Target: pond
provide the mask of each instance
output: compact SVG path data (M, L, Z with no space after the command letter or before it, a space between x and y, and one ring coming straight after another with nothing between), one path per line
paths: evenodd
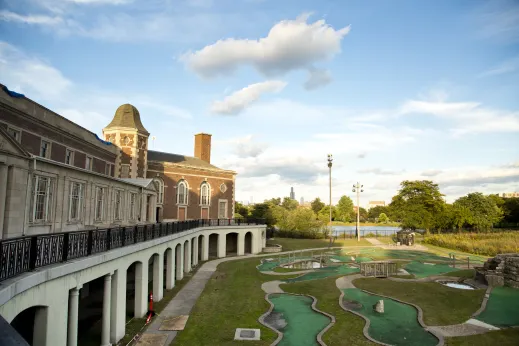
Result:
M314 260L310 261L302 261L287 265L283 265L281 266L285 268L296 269L314 269L323 267L323 266L320 261L317 261Z
M401 229L399 227L381 226L360 226L360 233L362 237L370 233L372 233L378 236L390 236L394 234ZM332 226L332 231L333 235L337 235L339 238L345 234L347 236L355 236L356 226Z
M472 286L467 284L455 282L443 281L436 281L439 283L446 286L453 288L468 290L473 290L476 289Z

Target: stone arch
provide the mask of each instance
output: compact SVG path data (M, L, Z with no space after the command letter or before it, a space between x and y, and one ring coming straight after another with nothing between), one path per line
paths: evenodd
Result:
M184 255L184 273L189 273L191 270L191 259L190 244L190 240L188 239L189 240L185 240L183 245Z
M250 231L246 233L244 239L244 253L247 254L252 254L252 236L253 238L252 231L251 233Z
M230 232L226 234L225 239L226 242L225 247L225 256L228 256L237 255L238 251L238 233L234 232Z
M127 315L139 318L143 316L146 312L147 290L148 272L144 270L145 268L142 261L134 261L126 268L126 311Z
M174 258L175 256L175 276L176 280L182 280L183 276L183 268L184 260L183 251L183 247L181 243L177 243L174 248L175 253Z
M171 247L167 247L164 252L163 268L164 268L163 272L163 276L164 288L168 290L172 289L174 287L175 279L175 263L174 265L175 260L174 251Z
M198 262L199 262L203 261L204 257L203 254L205 247L205 241L207 241L207 237L204 235L200 235L198 238Z
M190 239L190 250L191 254L190 257L191 265L194 266L196 265L197 259L196 254L198 249L196 248L197 242L197 238L196 236Z
M38 346L42 344L42 341L46 340L47 326L50 321L49 311L48 306L42 306L38 305L29 307L17 314L10 324L23 338L30 346Z
M148 285L147 290L153 293L153 301L156 302L161 300L163 295L163 261L161 253L153 253L150 257L148 261Z
M212 259L213 258L217 258L218 256L218 248L220 239L220 235L215 233L211 233L208 238L209 244L208 248L209 250L209 254L208 258Z

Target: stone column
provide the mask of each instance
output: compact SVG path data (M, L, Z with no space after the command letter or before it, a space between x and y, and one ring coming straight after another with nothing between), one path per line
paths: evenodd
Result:
M189 273L191 270L191 241L187 240L187 245L184 243L183 247L185 247L184 250L184 273Z
M104 278L104 292L103 296L102 317L102 325L101 342L101 346L111 346L110 341L110 320L111 316L110 312L111 308L111 288L112 274L107 274Z
M219 233L218 236L218 244L217 257L220 258L224 258L226 255L226 234L222 233Z
M174 249L170 249L166 251L166 267L167 265L166 272L166 289L170 290L170 289L174 288L175 284L174 275L175 275L174 270L175 266L174 257Z
M243 256L245 253L245 235L241 229L238 234L237 245L237 255L239 256Z
M125 336L126 314L126 288L127 284L126 271L125 269L117 269L112 277L111 298L111 317L110 340L114 345Z
M148 266L140 262L137 262L135 268L135 303L134 310L136 318L141 318L146 314L147 310L147 300L148 278Z
M157 302L161 300L163 296L163 277L164 273L163 266L163 258L161 254L153 255L153 302Z
M70 290L69 293L68 318L68 327L67 346L77 346L78 330L78 316L79 294L79 288L77 287Z
M178 252L175 247L176 255L176 280L182 280L183 278L183 267L184 261L183 248L183 244L180 244Z
M209 258L209 235L204 235L202 245L202 261L207 261Z
M6 205L6 201L8 185L8 172L7 165L0 163L0 239L7 238L7 234L4 234L4 220Z
M198 236L196 236L193 241L193 247L192 245L193 251L193 258L192 263L193 267L197 265L198 259Z

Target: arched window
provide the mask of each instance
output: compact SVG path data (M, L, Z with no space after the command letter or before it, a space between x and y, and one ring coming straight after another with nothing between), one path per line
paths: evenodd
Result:
M207 182L203 182L200 189L201 191L200 195L201 197L200 204L205 206L210 204L210 187L208 183Z
M188 190L187 183L183 180L182 180L178 183L177 188L177 203L181 205L185 205L188 204Z
M164 183L162 179L160 178L154 178L153 182L156 188L158 194L157 199L157 204L163 204L164 200Z

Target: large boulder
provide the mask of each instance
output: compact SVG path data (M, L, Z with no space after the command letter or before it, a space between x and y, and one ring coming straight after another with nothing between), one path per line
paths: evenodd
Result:
M375 312L380 313L384 313L384 302L383 300L379 300L376 304L373 305L373 308Z

